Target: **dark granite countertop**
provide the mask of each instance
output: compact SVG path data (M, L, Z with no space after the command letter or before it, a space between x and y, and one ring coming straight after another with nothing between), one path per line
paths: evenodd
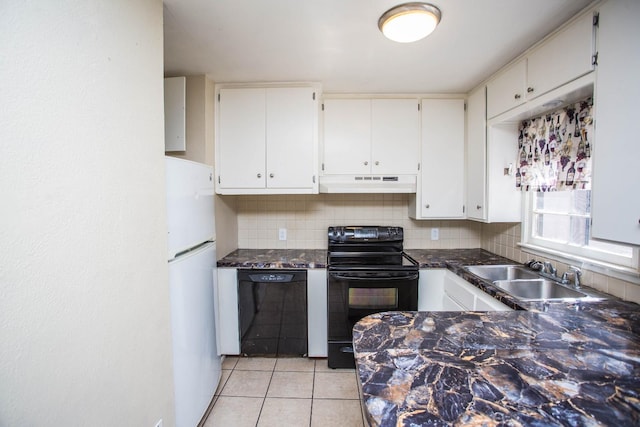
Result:
M354 347L367 415L372 426L450 426L454 425L489 426L640 426L640 313L635 305L617 302L610 305L582 305L570 310L558 307L552 312L391 312L374 314L361 320L354 328Z
M326 250L310 249L312 250L302 249L237 249L224 257L216 263L218 267L241 268L290 268L321 269L326 268Z
M326 268L327 251L323 249L237 249L224 257L217 262L218 267L259 268ZM514 262L481 249L408 249L404 251L420 264L420 268L447 268L453 265L488 264L497 264L512 263Z

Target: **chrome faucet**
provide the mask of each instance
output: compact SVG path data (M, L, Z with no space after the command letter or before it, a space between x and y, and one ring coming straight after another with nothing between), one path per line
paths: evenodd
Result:
M581 287L581 279L582 273L581 269L575 266L570 266L568 270L564 273L563 274L562 279L562 283L568 283L569 281L569 276L572 275L573 277L573 285L575 289L580 289Z
M544 262L542 272L545 273L546 273L553 277L557 277L557 269L549 262Z

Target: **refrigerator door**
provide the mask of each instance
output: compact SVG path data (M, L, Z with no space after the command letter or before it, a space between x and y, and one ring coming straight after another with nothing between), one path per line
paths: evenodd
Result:
M221 357L217 354L215 333L213 281L216 265L216 250L215 243L209 243L169 261L170 292L176 414L176 427L192 427L198 425L213 397L221 377Z
M168 240L168 260L172 259L179 253L197 246L203 242L215 240L213 167L199 163L171 157L165 157L166 169L167 202Z

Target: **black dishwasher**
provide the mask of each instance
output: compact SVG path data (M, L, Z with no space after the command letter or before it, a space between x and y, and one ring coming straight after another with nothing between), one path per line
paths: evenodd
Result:
M238 295L241 354L248 356L259 356L284 357L306 356L308 351L307 340L307 270L259 269L238 269Z

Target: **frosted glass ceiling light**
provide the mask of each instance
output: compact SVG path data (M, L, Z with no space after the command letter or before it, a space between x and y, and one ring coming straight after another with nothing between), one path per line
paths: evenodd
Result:
M389 39L397 42L406 43L417 41L427 36L434 31L440 20L441 14L438 8L430 4L418 2L412 2L399 5L392 8L385 12L379 19L378 24L380 31Z

